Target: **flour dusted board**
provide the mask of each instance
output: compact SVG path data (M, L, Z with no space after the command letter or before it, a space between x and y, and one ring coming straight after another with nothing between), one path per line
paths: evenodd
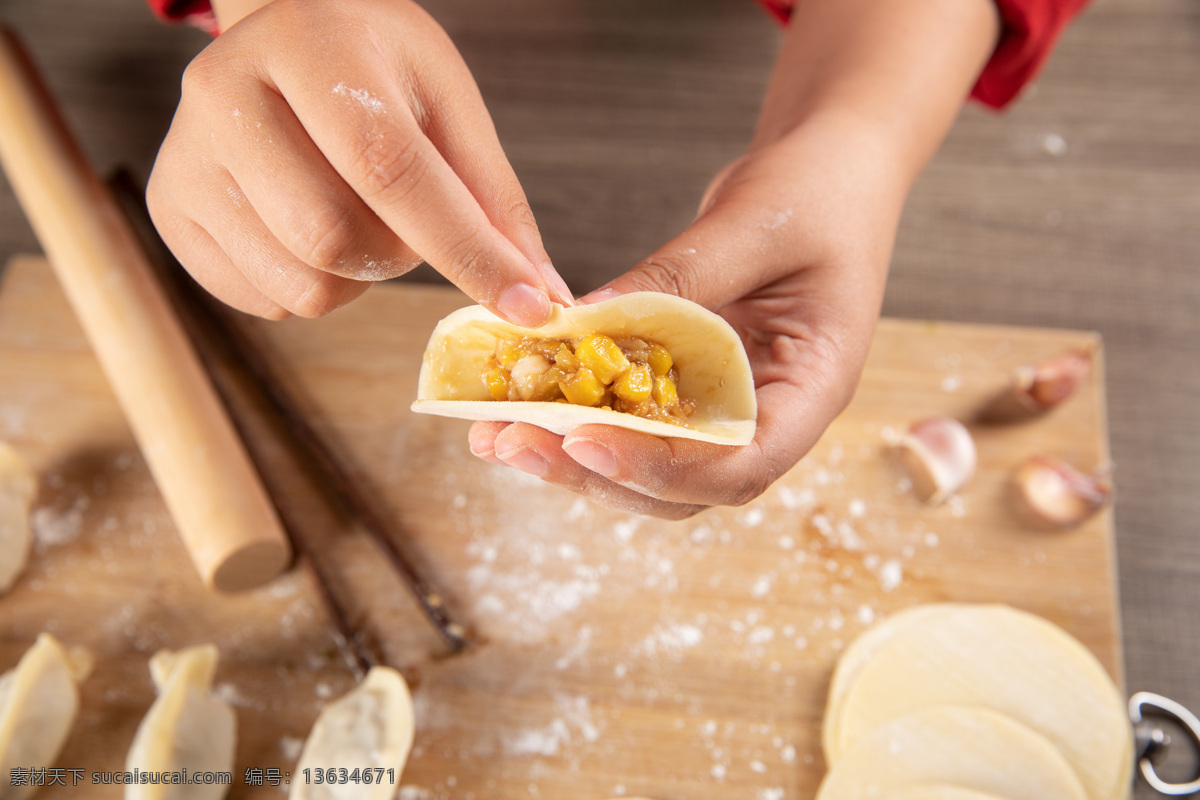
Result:
M1084 333L883 321L856 400L807 459L756 502L671 524L604 511L528 477L478 462L466 450L466 423L409 413L424 342L437 319L466 300L448 289L383 285L327 319L260 325L282 365L366 483L399 519L426 570L481 641L464 654L444 660L406 596L387 589L370 553L338 530L330 541L344 548L338 567L371 588L378 607L362 608L362 618L416 685L417 738L404 780L407 798L602 798L621 793L659 798L809 798L823 774L819 729L832 664L851 638L893 610L928 601L1004 601L1045 616L1081 639L1120 680L1119 636L1110 515L1106 512L1072 533L1028 532L1006 511L1007 470L1033 451L1046 451L1088 469L1107 458L1101 371L1095 372L1085 392L1045 419L1007 428L976 428L981 470L959 499L937 509L922 508L903 489L900 473L882 456L887 433L934 412L964 417L1003 384L1011 367L1078 346L1100 346ZM10 667L41 630L96 651L97 668L83 687L83 710L59 766L88 770L119 769L138 721L154 697L145 660L157 649L213 641L222 649L216 685L237 707L240 737L232 798L281 797L279 788L243 785L246 768L291 770L303 737L322 704L352 684L331 645L328 621L304 569L246 596L206 593L195 576L106 386L50 273L35 259L12 264L0 287L0 435L19 446L43 476L30 569L0 604L0 669ZM92 786L88 797L119 798L117 787ZM51 787L41 797L75 797L80 789Z

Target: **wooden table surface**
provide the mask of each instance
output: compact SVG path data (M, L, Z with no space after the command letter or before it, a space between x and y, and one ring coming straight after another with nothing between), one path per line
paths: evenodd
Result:
M1117 533L1128 688L1158 691L1200 709L1200 621L1200 538L1193 529L1200 514L1200 412L1195 398L1200 391L1200 233L1200 138L1200 6L1192 0L1098 0L1066 34L1037 88L1002 116L969 107L913 193L901 226L884 313L892 316L1089 329L1102 333L1106 347L1111 444L1118 475ZM475 72L512 162L529 195L551 254L575 290L583 291L618 274L686 224L710 175L741 151L749 135L779 32L749 0L613 0L603 3L537 0L490 3L432 0L425 5L446 26ZM207 39L196 31L160 28L137 0L4 0L0 18L22 32L99 170L123 164L146 176L177 99L179 74ZM38 247L10 192L0 187L0 261Z

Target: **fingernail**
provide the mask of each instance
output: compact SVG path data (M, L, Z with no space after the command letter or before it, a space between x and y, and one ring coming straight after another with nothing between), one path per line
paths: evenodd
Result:
M603 288L590 293L579 300L579 304L591 304L613 299L622 295L620 291L610 288Z
M539 477L544 476L548 469L548 461L530 448L522 446L512 450L495 454L507 464L518 469L523 472Z
M486 458L494 455L494 449L488 448L482 450L478 450L473 446L469 447L471 454L480 458Z
M605 477L610 477L616 474L618 466L614 455L609 449L591 439L583 438L564 440L563 449L571 458L584 467Z
M551 313L551 302L544 292L530 285L521 283L514 285L504 292L497 303L497 307L501 314L513 323L529 327L535 327L544 323Z
M574 297L568 285L551 264L547 263L540 268L541 274L555 291L561 300L568 305L574 303Z

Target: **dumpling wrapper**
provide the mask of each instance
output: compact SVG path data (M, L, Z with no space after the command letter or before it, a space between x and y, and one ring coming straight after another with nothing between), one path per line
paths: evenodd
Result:
M913 606L890 616L885 620L868 629L853 640L838 659L829 688L822 730L822 742L827 762L831 764L835 761L838 750L836 743L836 726L841 717L842 707L846 692L854 683L862 667L868 663L885 643L902 632L905 627L929 615L945 614L948 609L964 607L957 604L945 603Z
M6 443L0 442L0 595L6 592L15 581L27 562L32 542L32 533L30 523L30 510L37 492L37 480L32 470L16 450Z
M549 321L537 328L523 328L504 321L479 305L463 308L445 317L435 328L424 354L413 411L463 419L526 422L562 435L584 424L606 424L663 437L685 438L727 445L746 445L752 440L756 425L757 409L753 376L741 339L729 324L718 315L690 301L664 293L639 292L593 304L569 307L555 306ZM482 379L485 364L499 339L523 336L569 339L599 332L613 337L636 336L659 343L670 352L679 371L678 395L695 400L697 408L684 426L641 418L627 413L555 402L492 401Z
M81 648L67 652L53 636L42 633L14 668L0 676L0 800L24 800L41 787L11 785L11 771L16 768L49 768L53 766L70 732L79 708L78 685L91 670L91 658Z
M1081 643L1053 624L1037 616L1003 605L951 605L931 607L919 614L898 615L882 625L897 624L897 631L879 644L870 660L862 663L826 725L827 761L836 765L857 743L891 720L941 706L981 706L1000 712L1039 733L1060 751L1080 779L1090 800L1123 800L1127 793L1134 761L1132 731L1122 697L1101 664Z
M229 772L233 769L236 741L236 719L230 705L211 693L218 655L216 646L208 644L177 651L159 651L150 660L150 672L158 691L158 697L140 724L126 759L126 769L147 772L179 772L186 767L189 775L199 772ZM196 784L127 784L125 800L219 800L229 792L229 786Z
M949 784L933 783L924 783L920 784L908 784L896 789L887 791L878 800L1015 800L1015 798L1002 798L992 794Z
M293 773L289 800L388 800L396 794L400 778L412 747L414 735L414 711L408 687L400 673L390 667L372 667L360 685L324 708L314 724ZM381 781L368 784L362 781L337 784L304 782L304 769L345 768L350 774L357 770L383 770Z
M946 706L894 719L870 732L834 764L820 786L815 800L862 800L866 798L885 798L919 784L943 784L1011 800L1043 798L1058 800L1087 800L1087 796L1067 761L1047 739L1003 714L984 708Z

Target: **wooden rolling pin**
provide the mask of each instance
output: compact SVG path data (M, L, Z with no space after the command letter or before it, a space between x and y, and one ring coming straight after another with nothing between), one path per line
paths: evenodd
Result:
M275 510L247 454L132 231L107 188L90 169L26 52L12 32L0 27L0 161L96 353L198 571L207 585L229 591L251 588L269 580L287 566L292 553Z

